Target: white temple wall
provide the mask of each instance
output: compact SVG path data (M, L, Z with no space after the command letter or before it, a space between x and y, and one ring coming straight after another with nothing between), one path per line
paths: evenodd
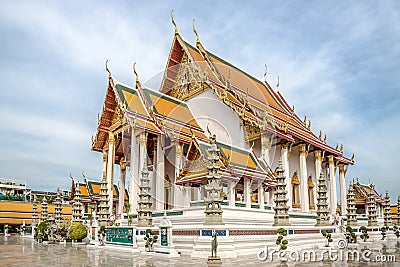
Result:
M316 173L315 164L315 158L314 153L309 153L307 159L307 173L309 177L311 175L313 183L314 183L313 193L314 205L316 209L317 199L317 182L318 178Z
M269 150L270 166L273 171L276 169L279 163L279 161L281 158L281 147L280 145L278 146L274 146Z
M299 148L298 146L292 148L289 159L289 176L290 182L296 170L300 180L300 165L299 152Z
M165 176L169 178L170 182L166 181L165 182L165 186L166 188L168 184L169 186L169 197L167 198L165 195L165 199L168 199L171 207L171 204L173 208L174 192L174 186L173 186L175 171L174 163L172 162L171 161L169 155L175 155L175 150L176 149L172 148L169 153L165 158Z
M241 126L241 122L238 116L227 106L219 100L212 90L208 90L189 100L187 103L194 116L194 117L202 129L207 133L207 125L212 133L217 135L217 140L232 145L242 148L247 148L244 138L244 132Z
M261 141L258 137L258 139L254 140L254 144L253 149L254 152L258 159L259 158L262 156L261 153ZM252 140L250 143L250 146L252 146L253 142Z
M300 182L301 177L300 174L300 160L299 147L292 147L289 159L289 175L287 184L288 186L286 191L290 191L290 197L291 195L289 206L292 207L293 199L294 195L292 183L292 177L296 171ZM302 203L301 194L301 189L302 191L301 184L299 186L299 194L298 196L300 205Z

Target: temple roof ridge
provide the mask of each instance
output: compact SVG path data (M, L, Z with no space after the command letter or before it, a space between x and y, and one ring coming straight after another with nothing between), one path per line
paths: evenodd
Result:
M283 117L278 119L282 120L281 123L288 123L295 129L299 129L304 133L299 133L295 135L298 139L306 138L305 141L310 142L314 145L335 155L338 160L347 164L353 164L354 162L348 158L345 157L342 152L327 144L320 140L312 130L303 123L297 115L290 107L280 92L274 91L267 81L263 82L255 77L209 51L205 49L203 50L210 56L215 58L224 64L236 70L261 86L265 89L265 90L275 101L279 105L280 109L268 102L269 101L263 103L267 106L269 110L273 109L273 113L281 113ZM207 62L211 61L205 58L199 48L193 46L181 37L181 45L184 49L185 45L204 57L202 58ZM244 94L243 89L237 87L231 83L231 86L242 94ZM261 101L256 97L252 95L248 96L257 102ZM253 112L256 117L260 117L255 113ZM307 133L309 137L303 135ZM207 68L213 70L213 67ZM273 114L273 119L276 120L276 119ZM211 63L216 64L213 61Z

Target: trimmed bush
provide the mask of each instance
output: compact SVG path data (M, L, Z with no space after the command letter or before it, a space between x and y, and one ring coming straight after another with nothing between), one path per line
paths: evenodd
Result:
M74 224L73 222L69 230L69 237L74 240L80 241L87 236L87 232L86 228L82 223L76 222Z
M276 241L276 245L280 246L280 250L287 250L288 240L284 240L284 238L287 234L287 231L283 228L278 228L277 231L278 237Z

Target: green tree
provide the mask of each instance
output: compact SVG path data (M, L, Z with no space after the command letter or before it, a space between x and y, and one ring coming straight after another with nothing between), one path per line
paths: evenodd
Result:
M87 236L87 232L86 228L82 223L76 222L74 224L73 222L69 230L69 235L71 239L80 241Z
M47 223L48 222L44 221L37 226L35 230L35 234L34 238L37 239L40 237L45 241L48 241L47 228Z

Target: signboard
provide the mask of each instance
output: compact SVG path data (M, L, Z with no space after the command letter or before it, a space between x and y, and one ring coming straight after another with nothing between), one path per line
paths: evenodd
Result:
M168 234L167 230L168 231L166 227L161 227L160 229L161 233L160 231L161 239L161 246L168 246Z
M133 245L134 237L133 228L131 227L113 227L109 228L106 228L106 238L105 242L109 244L124 245Z

